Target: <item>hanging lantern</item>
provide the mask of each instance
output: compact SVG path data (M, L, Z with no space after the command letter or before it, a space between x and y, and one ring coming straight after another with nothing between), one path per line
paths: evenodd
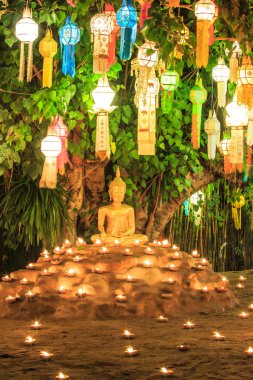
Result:
M216 153L216 146L218 146L220 141L220 123L216 116L216 115L215 111L209 111L209 118L206 120L205 125L205 132L207 133L208 137L208 158L211 159L215 159Z
M231 143L231 138L225 138L220 142L219 146L219 150L220 152L224 157L224 170L225 174L229 174L233 172L232 166L230 161Z
M184 212L185 216L189 216L189 200L188 199L184 201L183 204L184 208Z
M49 89L52 85L53 62L53 58L57 51L57 42L53 39L52 35L51 30L47 29L46 36L40 41L39 45L39 49L40 53L43 57L43 68L42 83L42 88L49 87Z
M158 60L158 51L156 47L154 42L148 41L149 42L145 42L142 46L140 46L138 50L138 54L137 58L139 66L139 73L137 90L138 94L136 95L138 99L139 94L146 95L148 83L148 79L150 75L152 68L157 64ZM152 52L149 55L148 52Z
M196 60L197 68L206 67L208 63L209 53L209 29L211 24L211 20L212 20L215 14L215 7L214 3L210 0L199 0L195 5L195 14L197 18L197 37Z
M114 97L115 93L110 87L108 81L106 74L104 74L102 78L99 78L97 87L92 91L92 96L95 103L93 107L94 112L97 113L96 138L95 155L103 161L110 158L110 150L109 127L109 119L108 114L113 111L116 107L110 105Z
M153 68L148 81L147 91L146 94L141 93L137 104L138 110L138 155L155 155L156 131L156 109L158 106L158 97L160 84L158 78L156 78L154 68ZM140 76L137 80L137 86L140 79Z
M190 196L190 202L193 206L194 219L194 223L196 226L200 226L202 217L202 207L201 207L204 201L204 193L201 191L197 191L197 192Z
M65 76L68 74L74 78L76 70L75 65L75 44L79 42L80 38L80 31L76 24L72 22L70 17L67 17L65 24L60 30L59 37L60 35L60 39L62 58L62 71Z
M161 78L161 86L163 90L162 101L162 110L164 114L169 113L172 109L173 102L174 96L174 92L178 87L180 78L178 73L175 70L171 69L170 70L166 70L162 73Z
M21 41L20 60L19 81L23 81L25 72L25 46L27 43L28 47L27 70L27 82L30 82L32 79L33 57L33 44L34 40L38 37L38 26L32 18L32 11L27 6L23 12L23 18L17 22L16 27L15 34L17 38Z
M241 56L242 55L242 51L238 42L239 41L235 41L232 46L232 51L230 52L227 48L226 50L226 54L229 55L230 55L229 61L230 77L230 81L236 83L238 82L237 72L238 68L239 65L238 60Z
M105 7L105 14L109 14L112 18L114 23L113 31L111 33L108 46L109 47L108 66L108 71L110 67L110 66L114 64L115 64L116 60L116 52L115 54L116 48L116 41L118 32L120 28L116 20L116 14L114 8L115 7L111 4L107 4L106 2Z
M114 28L114 22L113 17L109 14L103 13L99 13L92 17L90 24L93 42L94 43L93 54L93 73L104 73L108 70L109 48L109 44L110 36Z
M213 78L217 83L218 91L218 106L221 107L225 107L226 103L227 83L227 82L229 78L229 69L225 64L223 59L219 57L218 64L218 65L213 68L212 73Z
M207 92L205 88L203 87L202 80L201 78L197 78L196 81L195 85L191 88L189 96L190 101L193 103L192 114L192 126L191 141L194 149L198 149L200 146L200 138L201 124L202 108L202 104L206 101L207 97Z
M41 151L45 156L45 160L43 168L42 176L40 182L40 187L47 187L52 189L56 187L57 181L57 157L61 151L61 139L56 136L51 134L50 128L49 128L47 136L42 140L41 145Z
M244 196L239 194L237 190L237 193L234 198L235 198L233 202L232 203L232 215L234 222L234 223L236 230L240 230L241 228L241 209L244 205L245 204L245 200Z
M135 9L132 5L132 0L123 0L122 7L118 11L116 15L116 19L118 24L121 28L120 51L120 59L125 60L129 60L131 56L131 48L133 43L134 45L136 41L137 27L137 13Z
M211 1L214 3L215 9L214 15L210 22L209 33L209 46L211 46L213 45L215 40L214 37L214 24L217 19L219 15L219 9L217 5L214 0Z
M239 67L238 72L238 79L240 83L239 83L241 86L241 90L238 94L238 102L246 105L250 108L253 108L253 66L251 62L251 60L249 56L244 56L242 60L242 65Z
M144 25L145 20L151 19L149 18L148 12L151 7L153 0L137 0L137 1L140 5L140 27L141 29Z
M68 129L66 125L65 125L61 116L56 116L54 122L51 127L51 131L53 131L57 137L59 137L61 141L61 151L57 158L57 170L58 168L60 174L64 175L65 173L65 166L69 161L67 150L68 133Z

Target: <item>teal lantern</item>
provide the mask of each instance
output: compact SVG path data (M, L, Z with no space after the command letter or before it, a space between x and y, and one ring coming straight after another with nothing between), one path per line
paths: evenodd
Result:
M118 11L116 15L116 20L118 24L121 28L120 51L120 59L125 60L129 60L131 56L131 48L133 43L134 45L136 41L137 27L137 13L135 9L132 5L132 0L123 0L122 6Z
M178 87L180 78L178 73L174 70L173 69L169 69L164 71L161 76L161 86L164 91L163 92L162 101L161 103L163 112L168 114L172 109L172 107L174 96L174 92Z
M75 76L75 45L80 39L80 30L76 24L72 22L70 17L69 16L66 20L65 24L60 30L60 39L62 58L62 71L64 75L68 74L73 77Z
M207 97L207 92L202 83L202 79L198 78L197 77L195 85L191 88L189 96L190 101L193 103L192 114L192 126L191 141L194 149L198 149L200 146L200 136L201 126L202 106L205 101L206 101Z

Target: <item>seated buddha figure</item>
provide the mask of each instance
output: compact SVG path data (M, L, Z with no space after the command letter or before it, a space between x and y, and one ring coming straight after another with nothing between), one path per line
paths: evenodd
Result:
M136 240L138 240L140 244L144 244L149 241L146 235L139 234L135 234L135 216L133 207L122 203L124 199L126 191L126 183L121 179L119 168L117 170L115 179L109 184L109 192L111 203L98 209L98 228L101 234L93 235L91 239L93 243L99 238L104 244L109 244L113 245L114 241L118 240L122 246L133 246Z

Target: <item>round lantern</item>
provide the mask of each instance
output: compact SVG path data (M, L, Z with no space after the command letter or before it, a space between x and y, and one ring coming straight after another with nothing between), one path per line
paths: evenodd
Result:
M151 68L157 63L158 57L158 51L155 47L155 43L151 42L146 42L141 46L139 47L138 52L138 61L140 65L141 66Z
M54 135L48 135L42 140L41 145L41 150L45 157L56 157L60 154L62 145L61 140L60 138Z
M113 18L110 14L104 13L99 13L92 17L90 22L91 32L95 35L101 34L104 35L110 35L114 28L114 22Z
M242 64L238 71L238 76L240 81L242 85L253 85L253 65L252 65L250 57L246 56L243 58Z
M60 35L61 43L65 45L74 45L79 42L80 38L80 30L76 24L72 22L71 21L69 17L68 17L65 24L60 30Z
M200 203L198 202L203 202L204 200L204 193L201 191L197 191L197 192L190 196L190 203L192 203L193 205L197 205Z
M229 156L231 151L231 140L230 138L226 138L222 140L219 145L219 149L221 154L225 156Z
M27 6L24 10L23 14L23 18L17 22L16 27L15 34L18 39L22 42L26 43L30 43L34 41L38 36L38 26L34 20L32 18L32 13L31 11Z
M116 20L119 26L123 28L132 28L136 25L137 19L137 13L135 9L132 5L132 1L127 0L123 0L122 5L122 6L118 11L116 15Z
M195 5L195 14L198 20L212 20L215 14L215 4L210 0L199 0Z
M240 126L244 126L248 125L248 110L247 106L243 105L239 105L236 98L234 98L233 101L226 106L226 110L228 114L227 119L226 117L227 125L228 126L235 126L233 127Z
M161 84L162 88L166 91L175 91L177 88L179 84L179 75L175 70L169 69L171 70L166 70L162 73L161 78Z
M217 82L224 82L228 81L229 77L229 69L225 64L223 59L221 57L218 61L218 65L213 68L212 73L213 79Z
M106 74L103 78L99 78L97 87L92 91L92 96L95 102L94 108L100 109L109 110L110 108L111 103L115 95L115 93L111 88L109 85L108 80Z

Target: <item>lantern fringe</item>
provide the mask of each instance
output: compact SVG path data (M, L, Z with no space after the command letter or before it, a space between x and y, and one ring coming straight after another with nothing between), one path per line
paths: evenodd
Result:
M207 66L209 57L209 33L210 21L208 20L197 20L197 37L196 58L196 64L198 68L205 67Z
M237 170L240 172L244 171L243 170L244 162L244 132L243 127L232 127L231 130L231 143L230 160L233 170Z
M45 57L43 60L43 69L42 84L43 88L48 87L49 89L52 85L52 79L53 63L53 59L50 57Z
M97 158L101 159L101 161L103 161L110 158L111 152L109 138L110 140L109 133L109 118L108 113L104 112L105 113L100 112L102 113L98 113L97 117L96 128L96 137L95 154Z
M229 174L233 173L233 169L232 165L230 161L230 157L229 155L225 155L224 158L224 172L225 174Z
M169 114L171 111L173 107L174 93L174 92L163 91L161 102L161 104L162 110L164 114Z
M24 81L25 65L25 59L24 44L25 43L21 42L20 51L20 60L19 77L19 81L22 82Z
M131 56L131 47L132 41L131 43L132 33L132 29L130 28L121 28L120 48L120 59L123 60L129 60Z
M247 144L248 146L252 146L253 144L253 120L249 120L248 124L247 135Z
M56 188L57 182L57 158L55 157L46 157L45 160L44 164L41 178L39 183L39 187L42 188L46 187L49 188L53 189Z
M202 106L197 104L193 104L192 113L192 121L191 140L192 144L194 149L198 149L200 146L200 136L201 118L201 114Z
M29 42L28 47L28 52L27 69L27 82L31 82L32 78L33 70L33 43L31 42Z
M63 48L63 54L62 71L65 76L68 74L73 77L75 77L75 46L73 45L64 45Z
M234 223L236 230L240 230L241 228L241 208L232 207L232 218L233 216Z
M230 75L230 81L236 83L238 82L237 75L238 63L238 59L235 57L231 57L229 61Z
M217 81L217 86L218 102L218 106L221 107L225 107L226 103L227 84L227 82L221 81L220 81L218 83Z

